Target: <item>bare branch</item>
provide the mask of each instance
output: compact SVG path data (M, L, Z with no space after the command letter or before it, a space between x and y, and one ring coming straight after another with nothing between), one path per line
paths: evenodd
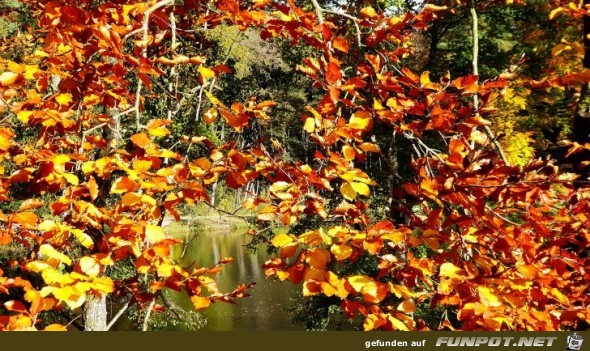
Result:
M148 329L148 322L154 307L156 300L155 296L150 303L150 304L146 313L146 315L143 322L142 331L147 331Z
M111 320L108 324L106 328L106 331L110 330L110 329L116 322L125 312L129 307L130 303L128 301L117 313Z

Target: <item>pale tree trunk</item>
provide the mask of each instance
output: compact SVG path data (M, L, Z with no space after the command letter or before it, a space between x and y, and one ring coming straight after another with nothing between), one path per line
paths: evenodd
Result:
M87 295L86 303L84 305L84 321L85 331L108 331L107 322L107 312L106 295L101 293L101 297L97 297L91 293Z
M479 33L478 16L477 11L475 5L475 0L471 0L469 3L469 9L471 17L472 23L472 66L473 74L479 76L478 62L479 50ZM485 125L484 129L488 137L491 141L495 147L500 157L506 165L510 165L508 160L502 147L489 126ZM478 94L475 94L473 98L473 105L477 115L479 115L478 108L479 110L479 103Z
M590 143L590 83L585 83L582 88L573 122L573 140L581 144ZM590 16L588 15L583 16L584 54L583 65L584 69L590 69ZM590 5L590 0L584 0L584 5Z
M590 83L584 83L581 90L574 117L572 129L573 133L573 141L583 145L590 142ZM590 160L590 152L584 150L569 156L570 162L574 165L576 172L581 176L574 181L574 186L577 188L587 184L590 174L590 166L584 166L584 162ZM590 69L590 15L585 14L583 18L583 37L584 49L583 68L587 70ZM590 0L584 0L584 5L590 5Z

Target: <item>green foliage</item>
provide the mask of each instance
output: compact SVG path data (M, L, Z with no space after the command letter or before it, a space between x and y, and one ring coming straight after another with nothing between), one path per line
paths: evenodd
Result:
M328 297L321 295L319 296L313 296L298 303L290 309L290 313L294 316L293 321L304 326L306 330L311 331L342 330L340 329L355 330L360 330L362 326L359 320L348 321L339 309L340 300L335 297Z

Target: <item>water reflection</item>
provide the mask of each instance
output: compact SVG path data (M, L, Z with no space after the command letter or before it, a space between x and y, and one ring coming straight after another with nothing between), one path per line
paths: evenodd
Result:
M222 272L215 276L221 291L230 291L241 283L257 282L249 292L252 296L237 300L237 305L222 303L214 303L202 313L207 320L207 326L202 330L229 331L245 330L249 331L260 330L303 330L301 326L292 325L291 317L287 309L295 303L298 293L298 288L287 282L280 282L266 279L261 265L270 257L262 247L254 253L246 247L249 239L244 233L220 232L209 231L198 234L197 238L189 243L184 256L178 260L183 265L204 266L210 266L224 257L234 257L234 262L224 265ZM191 309L191 302L185 294L172 292L168 295L175 303L184 308ZM181 256L183 248L178 246L173 253L177 257Z

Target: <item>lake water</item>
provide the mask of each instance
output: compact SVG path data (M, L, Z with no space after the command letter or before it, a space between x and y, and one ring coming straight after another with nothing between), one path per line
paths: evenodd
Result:
M196 236L194 240L190 241L180 262L183 265L209 267L224 257L233 257L234 261L228 264L223 265L223 271L215 276L221 292L229 292L241 283L248 284L252 282L257 283L249 291L250 297L238 299L236 305L225 303L214 303L201 313L207 320L207 325L201 330L218 331L272 331L303 330L302 326L292 324L292 318L288 310L298 299L298 295L301 288L290 283L266 279L261 265L272 256L267 254L263 246L254 253L246 247L250 239L246 234L231 231L221 232L213 230L209 231L204 230ZM186 294L172 292L168 295L178 305L188 310L193 308ZM177 257L181 255L183 248L177 247L174 253Z

